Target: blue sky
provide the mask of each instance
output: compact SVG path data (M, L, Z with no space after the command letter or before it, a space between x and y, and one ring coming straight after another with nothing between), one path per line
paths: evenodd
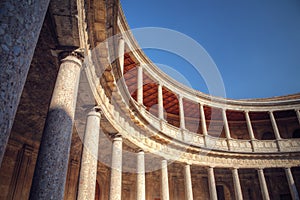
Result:
M136 0L120 0L130 28L153 27L162 27L172 29L188 35L202 45L217 65L223 79L226 91L226 97L236 99L270 97L300 92L300 0L294 0L225 0L191 0L187 1L157 0L146 1ZM203 92L208 93L205 83L202 78L187 61L171 53L153 49L145 49L146 54L154 62L170 66L180 73L189 81L188 85Z

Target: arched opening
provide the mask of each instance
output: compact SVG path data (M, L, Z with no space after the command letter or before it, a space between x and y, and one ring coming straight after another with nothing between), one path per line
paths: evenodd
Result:
M295 129L297 130L294 130L292 137L295 138L300 138L300 129Z

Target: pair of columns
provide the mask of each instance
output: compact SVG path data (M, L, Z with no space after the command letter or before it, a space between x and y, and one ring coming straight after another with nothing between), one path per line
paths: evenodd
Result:
M291 168L286 168L284 169L288 183L291 196L293 200L299 200L299 195L295 184L291 170ZM261 190L262 196L264 200L269 200L270 198L264 173L263 169L258 169L257 172L258 172L258 176Z

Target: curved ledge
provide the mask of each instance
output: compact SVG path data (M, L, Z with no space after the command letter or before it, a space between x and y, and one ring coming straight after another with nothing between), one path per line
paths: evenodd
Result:
M127 89L124 81L121 77L121 72L118 61L111 64L102 75L108 81L104 83L100 83L101 77L97 73L100 63L93 63L85 68L86 74L95 99L98 105L103 111L104 115L113 127L125 138L142 149L149 152L159 155L167 159L204 166L249 168L278 167L298 166L300 163L299 157L300 153L300 140L294 140L266 141L229 140L216 138L208 136L205 138L201 135L182 130L160 120L138 106L134 102ZM186 87L170 79L166 83L180 91L182 91L184 96L188 98L189 96L196 97L199 103L223 108L226 102L226 108L231 108L237 110L253 110L258 111L274 109L274 105L278 110L293 109L299 109L300 102L300 98L293 100L286 99L262 102L251 102L240 100L229 100L217 97L212 97ZM164 74L154 66L150 65L149 70L157 71L158 81L163 81L161 74ZM107 59L110 52L106 47L101 50L103 60ZM108 37L117 32L110 29L117 29L117 26L111 26L107 31ZM147 59L141 50L137 53L147 61ZM215 145L214 149L207 148L207 143ZM107 16L107 19L116 20L114 17ZM122 84L117 84L115 80L118 80ZM100 42L95 38L91 41ZM289 149L291 144L294 149ZM108 24L116 24L113 21ZM87 24L93 25L92 21ZM132 45L137 45L134 41ZM115 14L111 11L110 15ZM127 38L133 40L133 38Z

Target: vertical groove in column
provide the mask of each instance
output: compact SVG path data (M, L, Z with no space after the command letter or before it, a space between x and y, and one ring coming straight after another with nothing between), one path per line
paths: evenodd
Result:
M285 170L284 168L287 179L291 195L293 200L299 200L299 196L294 180L291 170L291 168L285 168Z
M110 183L110 187L109 200L121 200L122 184L122 140L121 136L117 135L113 140L112 149L111 171Z
M233 179L234 187L235 195L235 199L238 200L243 200L242 192L240 182L238 173L238 169L234 168L232 169Z
M169 188L168 177L167 160L162 160L161 163L161 199L164 200L169 200Z
M66 179L69 155L75 110L81 66L81 61L76 56L70 55L62 60L58 74L49 109L41 142L31 189L30 199L63 199L65 183Z
M214 168L210 167L206 170L208 170L208 177L209 189L210 199L213 200L217 200L217 193L215 181L214 172Z
M144 190L146 189L145 186L146 186L145 181L145 160L144 156L145 156L143 151L139 151L137 155L137 199L140 200L145 200L146 191Z
M267 186L264 174L263 169L258 169L257 172L258 170L258 174L260 185L262 196L264 200L270 200L270 199Z
M185 194L186 200L193 200L192 184L191 176L190 165L188 164L187 163L184 167L184 172L185 188Z
M143 68L142 66L138 66L137 69L137 102L141 105L143 105Z
M79 183L78 195L77 200L94 199L95 197L95 189L97 174L98 149L99 138L100 124L100 113L95 111L95 109L88 113L86 125L84 140L84 145L81 162L80 174Z

